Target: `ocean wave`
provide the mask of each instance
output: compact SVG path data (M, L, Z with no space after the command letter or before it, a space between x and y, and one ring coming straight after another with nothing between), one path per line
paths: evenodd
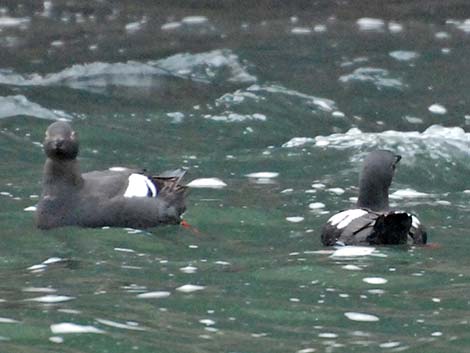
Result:
M355 70L349 74L340 76L339 81L344 83L355 82L367 82L372 84L379 90L386 88L391 89L396 89L400 90L407 87L407 86L403 81L398 78L391 77L390 72L384 69L371 67L360 67Z
M390 130L377 133L364 132L354 127L345 133L334 134L326 136L306 137L296 137L283 144L282 147L289 148L304 146L310 144L316 147L337 149L341 150L370 148L380 148L393 150L408 156L413 156L418 152L422 153L424 151L433 159L438 159L443 158L447 160L451 160L457 157L470 158L470 133L466 132L461 127L445 127L438 125L433 125L422 132L415 131L407 132Z
M74 65L59 72L42 75L36 73L30 74L20 74L8 69L0 69L0 84L19 86L67 86L75 89L90 90L112 86L135 87L147 87L156 85L160 76L174 76L186 79L209 83L224 81L235 83L251 83L256 82L257 78L249 73L245 64L241 62L238 56L229 50L215 50L210 52L194 54L177 54L161 60L145 62L129 61L125 63L110 63L98 62Z
M291 104L305 107L307 111L322 112L334 115L338 113L335 101L328 99L314 96L290 89L278 84L264 84L262 85L254 84L249 87L237 90L232 93L227 93L216 99L213 105L207 105L210 114L203 115L206 118L219 121L237 122L248 120L258 120L265 121L268 114L259 112L259 110L267 110L277 104L282 104L287 100ZM259 113L251 113L256 109ZM278 99L283 96L287 99ZM213 112L218 110L221 112Z
M53 110L45 108L38 104L30 101L24 96L19 95L14 96L10 96L0 97L0 119L5 118L22 115L30 116L38 118L52 120L56 120L63 119L70 120L72 117L64 112L59 110Z

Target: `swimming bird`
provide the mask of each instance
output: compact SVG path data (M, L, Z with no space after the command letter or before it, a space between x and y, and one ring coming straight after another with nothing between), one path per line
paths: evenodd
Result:
M157 176L151 176L140 170L124 168L110 168L109 170L81 173L77 158L79 151L79 140L78 135L66 121L58 121L51 124L47 129L43 146L47 158L44 165L42 188L42 194L36 210L35 218L37 226L42 229L73 225L85 227L100 227L107 226L141 228L147 228L156 226L160 224L178 224L181 220L181 215L185 210L185 195L186 187L179 184L186 171L182 169L163 173Z
M425 244L427 240L427 234L422 224L416 216L405 211L391 209L389 205L389 189L398 163L402 157L386 150L377 150L368 154L364 161L359 183L359 196L355 207L338 213L331 217L323 227L321 238L323 244L327 246L338 245L373 245L406 244Z

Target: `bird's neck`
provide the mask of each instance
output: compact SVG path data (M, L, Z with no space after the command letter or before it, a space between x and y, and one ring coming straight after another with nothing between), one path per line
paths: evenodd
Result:
M43 188L44 193L53 196L59 196L58 194L65 192L68 193L81 188L84 182L80 172L79 163L77 160L55 160L48 157L44 166Z
M361 182L360 187L358 200L356 206L360 208L365 208L369 209L373 211L384 211L389 209L389 195L388 197L389 188L377 185L373 183L367 183Z

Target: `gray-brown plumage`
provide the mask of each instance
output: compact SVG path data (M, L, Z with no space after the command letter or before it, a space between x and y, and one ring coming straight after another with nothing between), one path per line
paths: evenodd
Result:
M138 170L123 168L115 168L81 174L78 160L79 144L78 135L67 122L59 121L48 126L44 143L44 150L47 156L44 168L42 196L37 206L35 218L38 228L47 229L63 226L74 225L85 227L97 227L108 226L142 228L154 227L160 224L178 224L181 220L181 215L185 210L185 195L186 187L180 184L181 178L185 175L185 170L180 169L157 176L149 176Z

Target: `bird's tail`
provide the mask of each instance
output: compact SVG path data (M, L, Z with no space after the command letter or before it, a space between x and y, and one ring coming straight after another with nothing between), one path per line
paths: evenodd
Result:
M156 176L152 176L151 178L154 183L157 187L158 191L158 197L164 199L168 204L169 208L174 209L175 216L179 217L185 212L186 208L185 201L188 191L188 187L180 183L186 172L186 169L176 169L178 170L168 171Z
M407 244L410 230L412 223L412 216L405 212L389 212L391 213L382 214L376 219L373 232L368 239L371 244L388 244L392 245Z

